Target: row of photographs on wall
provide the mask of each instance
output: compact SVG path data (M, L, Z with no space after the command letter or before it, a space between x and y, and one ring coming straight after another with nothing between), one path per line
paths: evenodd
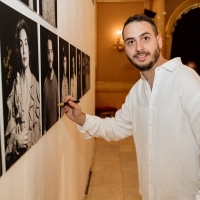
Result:
M18 0L34 11L44 18L47 22L51 24L52 26L57 27L57 0L39 0L39 4L37 0Z
M57 106L58 102L63 102L67 95L71 95L79 100L90 88L90 56L39 24L6 5L0 2L0 19L1 71L1 79L2 91L1 98L3 111L0 118L3 118L0 124L2 132L1 138L6 147L1 151L5 150L4 154L1 154L2 159L5 159L5 170L7 170L49 130L63 114L62 108ZM2 162L0 169L2 175Z

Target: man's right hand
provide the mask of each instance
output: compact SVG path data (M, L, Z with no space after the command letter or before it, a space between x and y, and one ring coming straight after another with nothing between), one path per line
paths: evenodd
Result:
M77 104L73 102L73 100L77 100L71 96L67 96L65 99L65 102L68 102L68 105L64 106L64 108L63 108L65 113L68 118L74 122L75 122L80 125L82 126L84 123L86 119L86 117L85 113L82 112L81 107Z

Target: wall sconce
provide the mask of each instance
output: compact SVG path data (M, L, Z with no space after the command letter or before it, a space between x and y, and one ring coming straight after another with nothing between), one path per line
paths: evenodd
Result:
M124 49L124 42L122 36L122 30L118 30L117 32L117 36L114 42L114 46L116 50L117 49L119 51L123 51Z

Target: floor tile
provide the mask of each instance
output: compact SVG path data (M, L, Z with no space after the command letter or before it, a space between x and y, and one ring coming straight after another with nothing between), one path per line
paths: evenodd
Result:
M96 161L98 160L101 161L99 160L104 161L108 160L113 161L119 161L120 159L120 157L119 152L109 152L99 151L95 153L95 154L94 160Z
M95 151L110 152L119 152L119 149L118 144L112 143L113 144L100 143L98 144L96 144Z
M133 144L119 144L119 151L122 152L135 152L135 148L134 148Z
M129 137L122 140L116 142L114 141L108 142L101 138L95 138L96 143L94 159L93 158L92 174L88 191L88 193L84 199L85 200L142 200L141 196L138 189L138 178L137 161L134 143L133 137Z
M124 200L124 195L123 188L121 187L109 187L105 186L107 187L97 186L92 186L89 188L87 200Z
M124 187L129 188L137 187L139 186L138 181L138 175L137 171L135 172L126 172L122 173L123 187L126 188Z
M99 172L101 173L97 172L93 172L92 175L90 182L90 186L106 186L111 187L118 186L123 187L122 179L122 175L121 172L111 172L113 173L107 172Z
M96 162L95 160L92 168L92 171L107 172L111 172L109 173L116 172L121 172L121 170L120 161L113 161L108 160L104 161L98 160Z
M142 200L142 198L140 194L139 193L138 187L133 187L131 188L124 188L124 192L125 200Z
M137 160L136 155L134 152L120 152L119 155L120 153L120 158L121 162L125 162L136 161Z

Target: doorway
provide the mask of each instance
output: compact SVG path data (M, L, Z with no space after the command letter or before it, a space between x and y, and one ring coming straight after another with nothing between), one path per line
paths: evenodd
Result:
M177 57L181 57L183 64L185 64L190 61L196 62L197 66L197 71L199 75L200 73L200 8L198 7L193 9L192 9L187 12L183 13L174 26L174 31L172 35L172 39L171 58Z

